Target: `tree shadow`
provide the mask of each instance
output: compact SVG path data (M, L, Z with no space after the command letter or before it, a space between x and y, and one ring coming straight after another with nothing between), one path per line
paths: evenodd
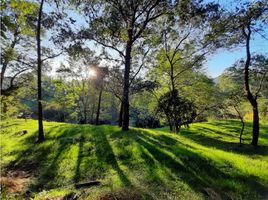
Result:
M150 131L139 129L132 129L127 132L123 132L116 128L104 126L59 125L46 130L46 136L47 140L41 144L35 144L37 132L24 138L22 145L26 146L25 150L16 153L16 159L6 169L12 169L27 170L36 177L36 181L29 187L33 191L39 191L43 189L49 189L61 186L65 186L72 187L74 183L80 182L82 180L95 178L94 173L105 176L109 173L111 168L116 173L123 186L132 188L134 185L129 178L130 176L122 170L121 166L127 167L130 172L135 171L132 165L136 165L138 170L142 172L141 181L147 182L149 186L168 187L170 186L165 182L180 179L197 192L202 192L204 187L210 187L227 199L230 197L230 191L243 194L245 189L249 191L256 192L266 189L258 178L253 176L246 176L238 171L237 173L228 173L228 170L235 167L227 163L219 166L211 160L199 154L194 152L195 148L176 139L165 133L151 134ZM217 140L204 135L196 134L185 134L181 135L202 145L227 150L234 151L233 147L234 143L228 144L224 141ZM65 152L69 152L70 147L75 147L74 167L67 170L72 170L72 177L67 180L60 182L63 177L58 165L64 160ZM135 162L131 163L126 156L120 159L117 150L121 149L123 152L128 149L123 146L115 146L122 138L129 143L129 148L137 144L139 151L139 157L143 162L142 164ZM159 176L157 173L159 169L163 171L164 176ZM234 187L233 182L243 187ZM131 156L136 152L131 152Z
M40 170L36 179L36 180L30 187L33 191L37 191L41 189L50 189L55 188L60 186L69 185L72 187L73 183L79 182L80 176L80 166L82 155L82 151L83 145L85 141L85 137L83 135L83 127L77 126L72 127L66 127L60 132L56 135L50 139L55 142L51 144L56 148L56 154L51 148L51 155L56 155L52 158L46 156L46 164L43 164L43 169ZM70 151L71 146L78 146L78 153L76 165L74 168L74 172L71 178L66 179L64 174L59 170L59 164L65 159L69 159L64 156ZM69 165L64 167L70 167Z
M238 183L243 186L241 190L241 196L247 190L258 193L264 191L265 187L261 184L258 177L252 176L244 176L244 174L240 174L232 175L220 168L211 160L189 150L182 144L177 145L173 147L170 147L165 143L170 142L167 135L163 140L163 137L153 136L150 134L141 134L137 131L137 137L140 138L136 141L149 152L153 158L154 158L163 166L171 171L173 175L179 178L185 182L193 189L198 192L202 192L203 188L208 187L215 189L217 192L221 193L222 197L230 197L228 193L231 191L236 193L240 188L229 187L231 186L227 184L231 182ZM232 166L227 164L223 167L227 168L232 168Z
M76 168L75 173L74 182L77 183L80 181L81 173L81 172L80 168L83 156L83 148L85 140L85 136L84 138L83 134L81 134L79 140L79 148L78 152L79 151L78 155Z
M218 131L215 131L212 129L204 127L198 127L199 132L204 132L207 134L197 134L199 133L193 134L184 134L183 137L187 138L199 144L207 147L211 147L226 151L231 151L235 153L246 155L267 155L268 150L268 146L264 146L259 145L258 147L253 147L252 145L243 143L242 147L239 144L239 138L236 138L236 142L231 142L222 140L219 138L213 138L213 133L220 135L223 137L227 134ZM208 135L211 133L211 136Z
M227 129L227 131L231 132L235 132L239 133L241 129L241 122L236 120L223 120L225 121L208 122L204 123L215 127L221 127ZM251 136L252 134L252 126L253 126L252 122L248 121L245 121L245 127L244 134ZM268 125L264 124L260 124L260 132L262 132L264 133L268 131ZM264 137L262 136L264 135L260 134L260 138ZM264 138L264 139L268 139L268 138Z
M94 145L95 147L96 155L99 161L107 164L111 166L117 173L122 183L126 186L130 186L132 185L130 181L118 164L116 157L110 144L105 133L104 132L105 128L103 126L100 126L92 128L93 138Z
M5 123L7 125L1 124L0 126L2 131L3 130L9 128L13 126L16 126L20 124L18 123L9 123L11 124L7 123L9 124Z
M37 131L27 137L23 138L21 145L25 146L25 150L19 151L14 151L10 153L15 155L15 159L8 164L9 165L4 166L4 170L6 173L14 171L24 171L36 180L29 185L29 189L34 192L35 191L39 191L45 188L48 189L53 188L59 186L57 182L58 174L58 167L59 159L63 152L69 149L70 145L75 145L79 140L74 140L75 136L80 134L80 129L74 128L70 130L68 126L62 125L57 125L45 130L45 141L37 145L36 140L38 132ZM52 133L56 133L53 135Z

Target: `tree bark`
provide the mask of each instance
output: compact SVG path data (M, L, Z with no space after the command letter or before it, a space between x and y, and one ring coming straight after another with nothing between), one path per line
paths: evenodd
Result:
M43 122L42 101L42 88L41 84L42 78L41 80L42 73L42 69L41 50L41 28L42 12L44 0L41 0L39 11L37 26L37 36L36 34L37 42L37 83L38 95L37 99L38 105L38 129L39 127L38 136L38 142L43 142L45 138L44 139Z
M171 133L172 131L173 133L173 126L171 121L169 117L167 116L169 128Z
M240 146L242 146L242 138L245 124L244 123L243 119L240 119L242 124L242 128L241 129L239 138Z
M99 96L98 101L98 103L97 110L95 124L98 125L99 123L99 119L100 109L101 103L102 93L103 89L101 85Z
M244 130L245 125L244 121L243 116L239 111L235 105L234 108L236 111L240 120L242 125L239 138L239 143L241 147L242 145L242 138Z
M243 28L243 33L246 39L246 50L247 58L245 63L244 72L244 82L247 99L248 99L252 107L253 111L253 135L251 144L254 146L257 146L258 144L259 130L259 117L257 99L257 95L255 98L251 92L249 82L249 70L251 59L250 46L250 42L251 30L250 25L247 25L247 26ZM247 34L245 29L245 28L247 29Z
M170 77L171 79L171 87L172 91L175 91L175 86L174 73L174 68L172 63L170 63L171 67L171 73Z
M84 124L87 124L87 109L86 111L87 107L85 105L84 108Z
M125 63L124 78L123 99L123 117L122 130L125 131L129 130L129 83L130 77L131 59L132 44L131 40L127 42L125 59Z
M7 68L9 62L10 61L6 60L2 63L2 66L0 78L0 82L1 96L3 93L3 83L5 72ZM17 39L19 33L17 29L16 29L14 33L14 39L11 44L10 46L12 50L13 49L15 48L15 46L19 40L18 41L18 37ZM2 62L2 57L1 60Z
M253 134L252 143L250 143L254 146L257 146L258 145L259 131L259 115L257 102L254 103L257 103L253 105Z
M120 106L120 111L119 115L118 126L121 127L122 127L123 111L123 104L121 101Z
M174 125L174 130L177 135L180 131L180 125L179 124L175 122Z

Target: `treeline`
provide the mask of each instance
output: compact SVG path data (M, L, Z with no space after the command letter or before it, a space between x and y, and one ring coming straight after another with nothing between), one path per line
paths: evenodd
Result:
M260 0L251 2L237 1L235 8L223 7L219 3L196 0L170 1L159 0L115 1L111 0L83 1L57 1L43 0L37 1L17 0L1 1L1 64L1 99L2 117L13 116L30 116L38 119L39 124L38 139L41 143L44 139L42 119L71 122L99 124L106 123L118 124L126 132L130 124L142 127L157 127L161 124L169 125L171 131L179 132L181 126L187 126L194 121L203 121L211 117L221 118L225 116L240 118L242 125L245 115L241 108L245 101L250 104L253 116L253 134L252 145L258 146L260 116L267 116L265 103L267 98L267 55L252 54L250 47L255 35L267 38L263 33L267 24L268 0ZM216 81L207 76L203 68L206 59L218 50L231 49L241 45L245 46L245 59L240 60L231 67ZM62 62L55 73L51 73L55 68L55 62Z

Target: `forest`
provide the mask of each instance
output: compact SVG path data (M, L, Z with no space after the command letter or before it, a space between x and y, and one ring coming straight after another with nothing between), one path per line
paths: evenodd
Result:
M1 130L0 141L1 199L50 200L143 200L169 200L173 199L190 200L268 200L268 0L237 0L233 1L213 0L1 0L1 30L0 122Z

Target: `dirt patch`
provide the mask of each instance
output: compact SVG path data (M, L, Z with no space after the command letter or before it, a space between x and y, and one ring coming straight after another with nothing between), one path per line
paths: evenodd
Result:
M19 193L25 191L25 190L30 179L30 175L24 171L15 171L11 172L8 172L6 176L1 176L0 181L2 190L7 192L8 193Z
M109 192L104 194L97 198L99 200L130 200L141 200L142 198L141 193L134 189L122 189L114 192Z
M70 194L60 197L53 197L47 198L44 200L77 200L79 197L79 195L75 193L70 193Z
M207 195L209 199L214 200L221 200L221 196L215 191L213 190L215 189L209 188L203 188L203 192Z
M9 176L13 177L22 176L22 177L29 176L33 176L36 171L37 168L38 170L38 162L33 160L27 160L22 158L22 159L11 161L8 165L4 167L3 173L5 174L9 174L6 176L11 177Z

